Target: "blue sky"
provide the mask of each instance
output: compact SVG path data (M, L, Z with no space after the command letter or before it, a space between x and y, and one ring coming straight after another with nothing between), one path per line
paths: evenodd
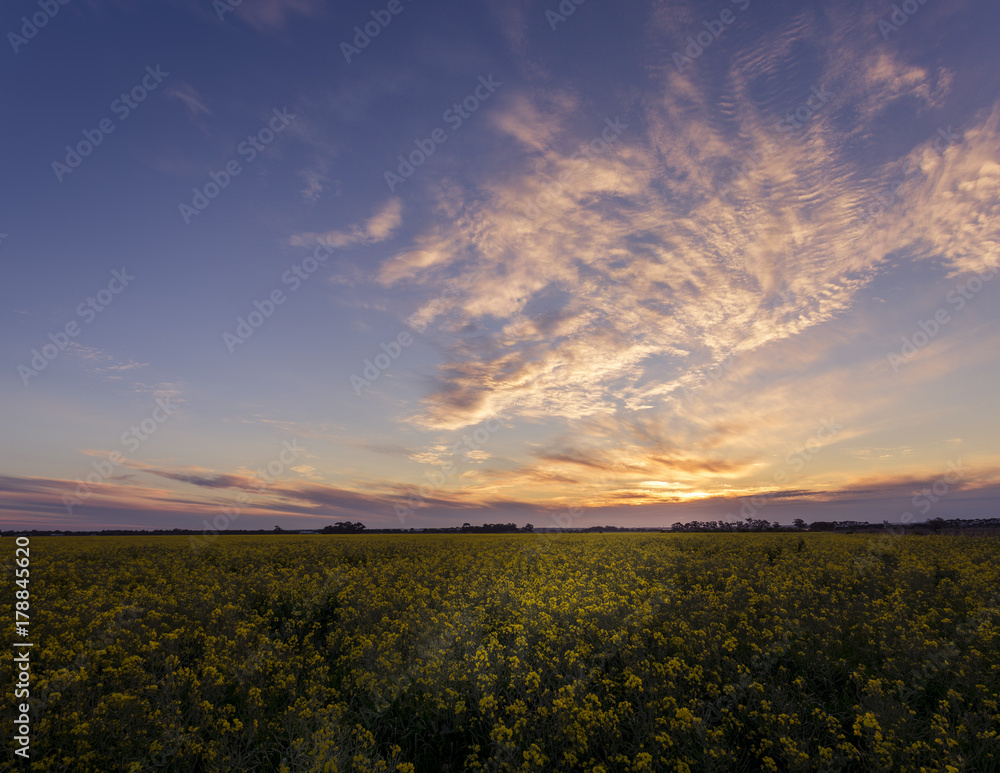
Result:
M311 528L347 518L390 529L489 522L651 525L752 515L774 521L995 516L1000 488L996 386L1000 372L996 267L1000 258L1000 57L992 40L1000 15L995 3L602 2L330 3L319 0L17 2L0 12L2 93L8 112L0 194L0 359L0 518L8 528L195 528L220 517L234 528Z

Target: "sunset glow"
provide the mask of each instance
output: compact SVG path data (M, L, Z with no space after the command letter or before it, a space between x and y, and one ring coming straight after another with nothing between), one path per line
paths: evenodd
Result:
M199 528L228 511L234 528L314 529L345 518L381 529L512 521L546 527L570 511L575 525L667 526L679 520L889 520L995 516L1000 494L997 393L1000 369L1000 54L994 42L1000 7L984 0L920 3L900 21L891 3L781 1L395 3L253 0L234 5L195 1L76 0L29 36L21 29L38 5L17 2L4 9L8 120L0 230L4 332L0 347L0 519L8 529Z

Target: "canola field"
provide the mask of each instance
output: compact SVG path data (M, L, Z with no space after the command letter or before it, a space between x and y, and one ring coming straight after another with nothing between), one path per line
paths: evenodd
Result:
M31 540L31 759L27 763L10 754L15 671L9 646L0 664L6 697L4 768L37 771L568 771L922 771L976 773L1000 770L1000 541L992 538L905 537L879 542L869 535L761 534L468 535L220 537L207 548L194 550L186 537L40 538ZM8 570L1 606L13 642L13 572ZM13 538L1 543L13 557Z

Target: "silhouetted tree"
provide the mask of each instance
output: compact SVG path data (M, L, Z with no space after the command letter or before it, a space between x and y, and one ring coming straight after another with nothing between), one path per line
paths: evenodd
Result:
M329 525L320 530L320 533L328 534L362 533L367 527L361 522L356 522L342 521L333 525Z

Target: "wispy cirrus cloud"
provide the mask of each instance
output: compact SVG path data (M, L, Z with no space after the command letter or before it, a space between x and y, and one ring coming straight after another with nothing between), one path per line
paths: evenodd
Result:
M198 0L82 0L77 18L89 31L64 42L92 41L97 70L113 74L115 18L158 40L179 9L209 42L221 67L171 75L158 108L155 96L64 186L9 202L26 223L40 210L72 225L78 214L108 241L78 246L79 229L36 234L57 272L40 270L23 242L2 244L15 269L12 326L10 361L51 342L101 263L136 248L157 282L107 314L49 370L46 380L3 401L16 452L7 456L13 474L71 474L99 463L107 446L158 400L185 400L183 419L173 421L85 500L89 519L134 521L137 506L184 524L253 491L253 518L302 513L304 524L327 515L394 523L393 507L434 479L433 490L411 524L436 511L442 523L492 513L573 506L674 518L678 507L726 512L735 497L769 493L769 507L891 507L958 450L979 470L994 469L997 421L989 386L998 379L997 281L983 277L961 305L948 299L1000 258L1000 81L989 33L1000 16L987 0L927 3L892 35L877 25L893 9L857 0L816 3L686 0L582 7L556 29L544 4L521 0L471 4L446 17L412 6L350 67L336 48L369 13L315 0L249 0L224 6ZM47 103L55 126L78 101L99 111L136 74L67 86ZM175 176L169 197L213 204L195 228L176 231L163 215L173 205L134 191L161 190L158 173ZM310 449L265 488L247 458L294 437ZM381 176L436 135L433 155L390 198ZM310 253L321 241L337 249L307 291L292 293L284 271L312 272ZM218 359L216 332L235 328L255 335L247 356ZM29 160L85 139L68 135L56 146L26 130L15 144ZM24 511L43 512L62 484L35 482ZM265 141L273 107L297 116L274 142ZM390 367L379 388L359 395L351 377ZM504 431L460 447L488 417L500 415ZM480 72L503 85L486 103L471 91ZM414 336L404 352L391 343L405 326ZM27 69L24 86L37 92L42 71ZM840 426L834 436L816 439L823 420ZM95 148L93 123L79 125ZM134 159L137 174L117 174Z
M327 12L327 0L246 0L246 2L223 2L216 5L203 3L198 0L168 0L171 4L181 7L203 18L208 23L228 22L234 18L239 19L260 31L274 33L285 32L290 22L299 17L307 19L321 19ZM117 7L134 13L144 4L138 0L87 0L87 5L99 11L108 6Z
M147 372L150 362L141 362L119 356L99 348L71 342L67 348L68 352L79 359L88 373L118 386L130 394L179 403L184 401L184 394L189 386L183 381L166 381L150 383L140 380L140 375Z
M853 437L888 398L877 391L884 353L862 353L849 367L815 354L831 355L854 326L843 321L866 300L874 280L906 261L939 263L958 274L997 259L1000 128L996 111L960 113L965 125L943 149L934 117L948 106L955 73L942 66L909 64L897 50L878 46L874 12L848 19L849 8L828 9L803 7L775 26L773 16L755 44L679 73L665 48L652 90L622 122L628 126L616 141L597 142L604 124L595 120L589 136L578 100L546 89L543 96L511 95L491 116L491 127L523 150L522 161L465 183L438 185L437 217L379 269L382 286L454 284L453 295L430 298L411 316L435 325L445 353L433 387L410 422L426 429L456 431L515 405L521 418L584 422L588 439L606 421L600 453L584 453L572 429L564 447L546 452L524 474L577 478L574 466L605 470L617 466L644 475L672 471L690 483L746 476L827 412L859 420L843 437ZM880 136L901 111L914 109L929 130L909 143L885 144ZM896 180L903 163L921 170L896 191L896 201L871 228L872 201ZM650 19L659 34L689 33L683 16L673 8ZM726 383L706 382L706 374L735 357L740 369L726 368ZM875 164L857 152L864 141L885 159ZM856 383L859 366L879 375L864 386ZM859 411L842 398L853 392L865 408ZM772 446L760 443L766 426Z
M168 87L165 92L168 97L178 100L183 103L188 110L191 116L195 118L202 114L207 115L211 115L211 111L205 104L197 90L190 84L183 82L181 83L175 83Z
M121 360L111 353L95 347L87 346L71 342L68 348L69 352L80 360L87 371L93 374L109 380L122 380L129 371L133 371L148 367L150 363L136 361L126 358Z
M292 19L299 17L314 19L322 17L327 12L327 5L326 0L250 0L239 7L238 13L248 24L261 30L276 31L283 31Z
M308 232L295 235L289 239L290 245L308 247L320 242L337 248L342 248L362 244L375 244L386 240L393 236L402 223L402 201L398 198L391 198L382 205L375 214L362 223L354 225L345 230L333 230L321 233Z

